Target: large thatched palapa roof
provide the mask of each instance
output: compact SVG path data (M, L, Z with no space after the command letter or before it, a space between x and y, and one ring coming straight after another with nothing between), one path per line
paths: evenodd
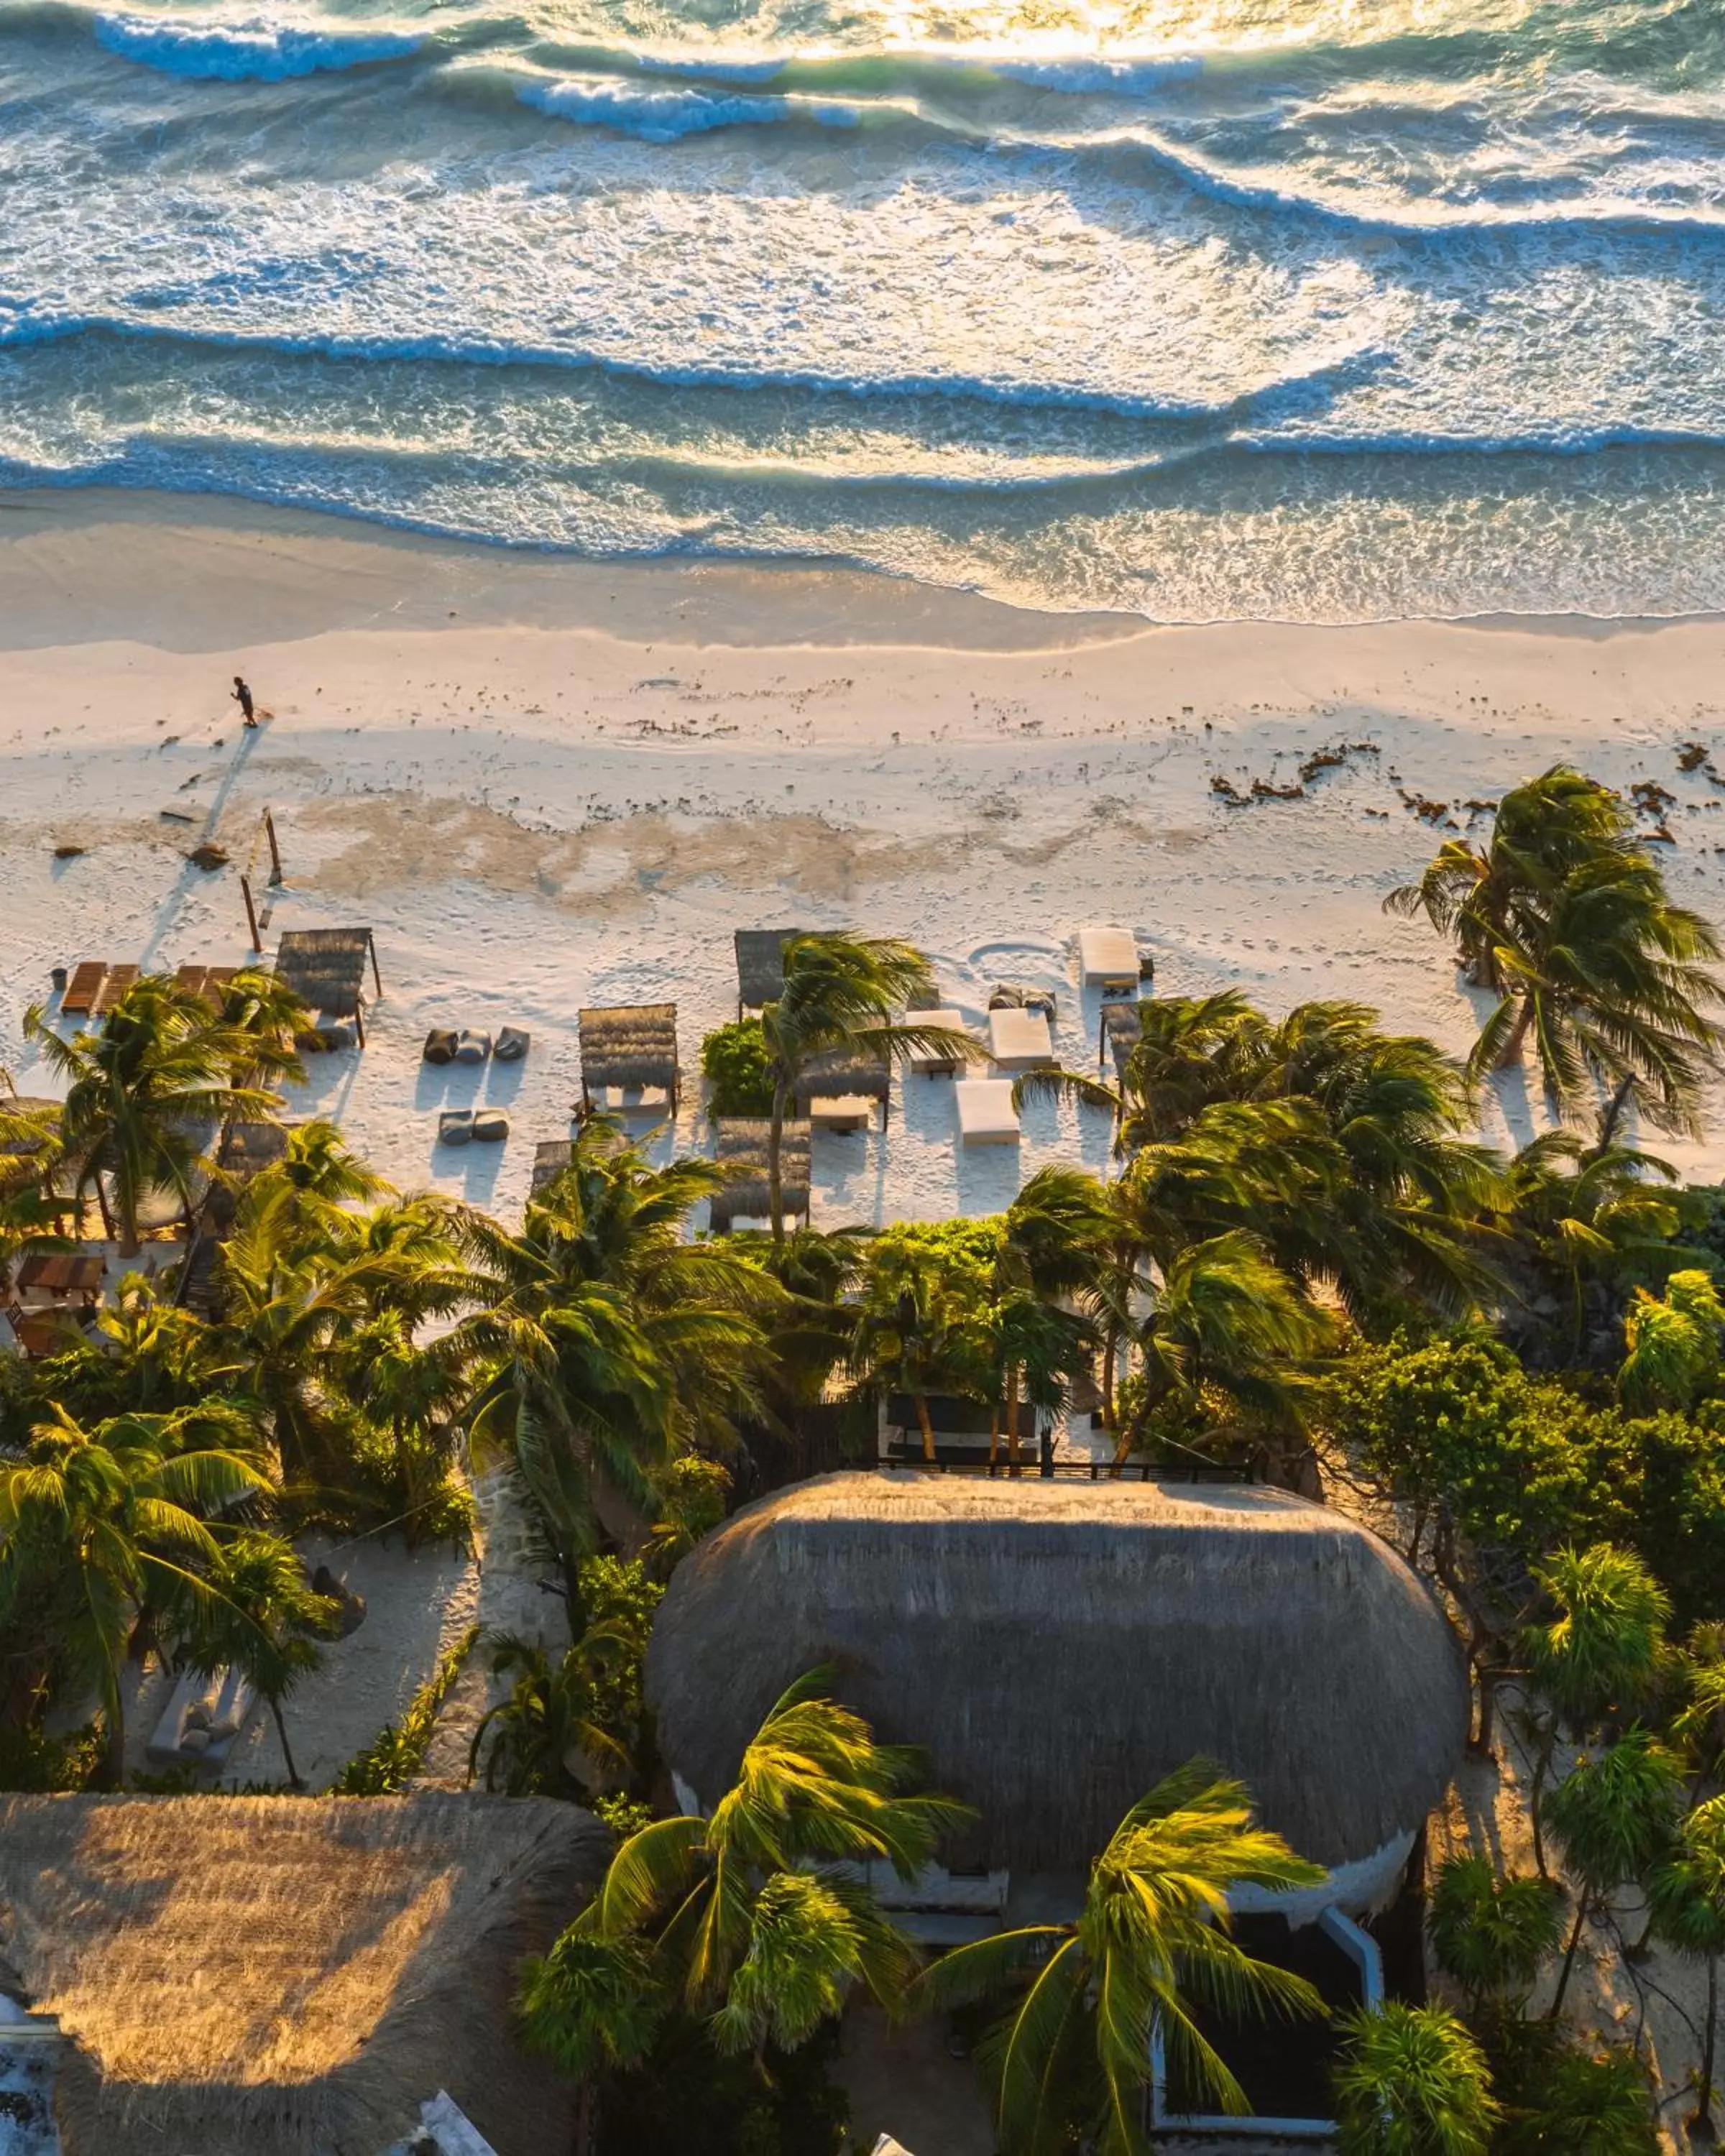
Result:
M668 1095L674 1112L678 1095L679 1072L675 1004L619 1007L588 1007L578 1013L583 1102L590 1102L593 1093L607 1089L661 1089Z
M58 2015L69 2045L59 2066L57 2102L64 2156L376 2156L418 2125L420 2103L445 2088L501 2156L565 2156L572 2134L572 2092L552 2071L517 2051L511 2010L523 1953L544 1947L583 1902L606 1861L610 1837L588 1814L568 1804L427 1793L397 1799L0 1797L0 1975L35 2011Z
M375 944L369 927L285 932L279 940L275 973L311 1011L347 1019L358 1016L362 1009L364 979L368 961L381 995Z
M727 1230L738 1218L765 1218L770 1208L769 1153L771 1125L769 1119L721 1117L716 1122L716 1158L728 1176L726 1184L710 1200L710 1222L715 1230ZM781 1199L787 1216L807 1216L810 1208L811 1126L806 1120L786 1119L781 1132Z
M1082 1871L1133 1801L1189 1757L1208 1754L1249 1784L1264 1818L1304 1853L1331 1866L1362 1861L1424 1822L1459 1762L1468 1725L1466 1676L1445 1620L1416 1578L1383 1543L1343 1515L1269 1487L994 1480L906 1472L827 1476L748 1507L683 1561L662 1604L647 1661L663 1756L706 1804L728 1787L745 1743L784 1685L819 1662L839 1664L838 1691L888 1739L926 1746L937 1785L979 1806L983 1818L970 1858L1028 1872Z

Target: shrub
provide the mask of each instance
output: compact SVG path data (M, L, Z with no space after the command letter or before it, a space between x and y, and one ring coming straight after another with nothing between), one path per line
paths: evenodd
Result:
M773 1091L768 1055L760 1020L752 1018L722 1025L706 1036L701 1048L701 1068L710 1088L709 1116L763 1117L773 1112Z

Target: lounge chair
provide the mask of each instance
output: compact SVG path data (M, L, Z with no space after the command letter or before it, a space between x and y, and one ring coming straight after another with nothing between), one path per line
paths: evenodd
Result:
M461 1064L475 1065L481 1064L490 1056L491 1050L491 1036L487 1033L465 1029L459 1034L454 1051L454 1060Z
M115 1009L124 993L138 981L141 968L137 964L127 963L110 967L93 1007L93 1015L105 1018Z
M1045 1067L1055 1061L1053 1043L1048 1018L1040 1012L1020 1009L992 1010L989 1016L989 1054L997 1065L1004 1070L1024 1070Z
M526 1055L531 1041L531 1034L525 1029L506 1026L500 1029L492 1053L494 1060L506 1062L522 1060Z
M210 1678L188 1671L180 1678L146 1747L149 1763L158 1768L191 1767L218 1769L223 1765L256 1706L256 1691L238 1671L229 1667Z
M1013 1102L1013 1085L1009 1081L997 1079L960 1079L955 1083L954 1094L959 1142L963 1146L983 1144L1017 1144L1021 1136L1018 1114Z
M1104 993L1135 993L1139 981L1139 960L1135 938L1126 930L1112 927L1090 926L1081 930L1078 941L1081 981L1085 987L1100 987Z
M438 1138L439 1142L450 1145L465 1145L470 1142L475 1134L475 1111L469 1110L444 1111L439 1116Z
M911 1070L927 1075L957 1076L962 1059L947 1051L931 1047L910 1050L906 1060ZM955 1033L967 1030L962 1013L955 1009L943 1008L906 1012L904 1022L906 1025L923 1026Z
M447 1065L455 1059L458 1035L453 1029L434 1027L428 1034L422 1053L423 1061L437 1065Z
M500 1142L508 1137L511 1126L507 1114L499 1110L490 1109L477 1111L473 1117L471 1135L475 1141L483 1142Z
M108 971L105 962L83 962L75 968L62 998L61 1010L64 1014L87 1015L93 1012Z

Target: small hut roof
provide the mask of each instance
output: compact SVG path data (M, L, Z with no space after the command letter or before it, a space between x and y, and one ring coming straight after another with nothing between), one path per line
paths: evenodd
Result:
M1104 1004L1101 1012L1101 1026L1117 1077L1122 1071L1127 1060L1142 1038L1143 1021L1137 1002L1122 1002Z
M687 1557L672 1578L651 1639L646 1675L664 1758L706 1804L728 1787L746 1742L785 1685L824 1661L838 1664L838 1691L887 1739L926 1747L936 1785L981 1809L968 1858L1030 1872L1081 1871L1132 1805L1163 1775L1197 1754L1212 1757L1248 1785L1264 1819L1304 1854L1330 1866L1365 1858L1425 1820L1460 1761L1467 1729L1467 1679L1447 1622L1416 1577L1386 1545L1348 1517L1271 1488L868 1473L829 1476L780 1492L741 1512Z
M289 931L281 935L275 958L275 973L314 1013L323 1012L339 1017L354 1017L362 1007L365 966L372 951L372 932L367 927L357 928Z
M716 1160L727 1172L727 1184L711 1199L710 1217L714 1228L727 1228L737 1218L762 1218L769 1211L768 1155L770 1123L767 1119L720 1118L716 1122ZM781 1177L783 1204L787 1214L808 1214L812 1155L811 1126L806 1120L789 1119L782 1126Z
M424 1792L397 1799L0 1796L0 1956L30 2007L57 2016L71 2047L59 2061L56 2105L65 2156L376 2156L418 2125L419 2104L444 2087L501 2156L564 2156L573 2128L571 2085L515 2048L511 2012L522 1954L545 1946L586 1898L605 1863L610 1837L587 1812L564 1804Z
M605 1087L675 1089L679 1072L675 1004L583 1009L578 1014L583 1084L589 1092Z
M779 998L783 988L783 947L790 941L806 932L797 927L760 930L737 930L734 937L738 977L739 1002L746 1009L757 1009Z
M573 1163L573 1142L567 1139L540 1141L536 1144L529 1195L536 1196Z
M798 1106L804 1110L811 1101L856 1096L884 1100L891 1096L891 1067L886 1053L859 1045L823 1051L810 1058L803 1068L795 1092Z

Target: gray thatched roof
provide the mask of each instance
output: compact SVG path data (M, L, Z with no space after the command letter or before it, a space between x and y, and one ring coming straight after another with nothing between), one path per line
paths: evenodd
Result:
M891 1080L891 1063L885 1050L873 1050L860 1046L825 1050L810 1058L804 1065L796 1091L797 1106L805 1113L811 1101L857 1096L886 1101L890 1096Z
M567 1804L426 1792L396 1799L0 1797L0 1955L31 2008L58 2016L69 2045L59 2066L57 2105L65 2156L375 2156L418 2124L419 2102L445 2087L501 2156L566 2156L573 2130L571 2085L516 2048L511 2010L523 1953L542 1948L583 1903L605 1863L610 1837L588 1813Z
M344 1018L355 1016L362 1006L364 978L368 958L375 970L377 962L371 929L363 927L285 932L280 937L275 960L275 974L313 1011Z
M798 928L736 931L734 939L737 968L740 1009L756 1009L778 998L783 986L783 949L787 942L808 932Z
M1138 1003L1134 1000L1103 1004L1101 1014L1101 1038L1111 1053L1117 1076L1122 1073L1125 1062L1142 1039L1142 1018Z
M716 1122L716 1158L728 1173L726 1187L713 1196L710 1204L711 1224L716 1229L728 1229L737 1218L762 1219L769 1210L768 1168L769 1120L747 1118L718 1118ZM812 1149L811 1127L806 1120L788 1119L782 1127L781 1186L783 1205L788 1215L806 1215L809 1210Z
M647 1659L648 1685L664 1758L707 1804L727 1787L747 1739L785 1684L817 1663L837 1661L839 1691L888 1739L926 1746L937 1785L979 1806L983 1818L970 1857L1031 1872L1082 1870L1127 1810L1160 1776L1198 1753L1212 1757L1248 1784L1266 1820L1311 1857L1331 1866L1365 1858L1425 1820L1461 1760L1469 1713L1466 1671L1445 1620L1417 1578L1388 1547L1348 1517L1269 1487L988 1480L903 1472L832 1475L747 1507L685 1559L667 1589Z
M578 1016L583 1090L586 1096L602 1088L660 1088L674 1096L678 1084L678 1052L675 1004L581 1009Z
M573 1143L571 1139L540 1141L536 1144L529 1195L536 1196L573 1163Z

